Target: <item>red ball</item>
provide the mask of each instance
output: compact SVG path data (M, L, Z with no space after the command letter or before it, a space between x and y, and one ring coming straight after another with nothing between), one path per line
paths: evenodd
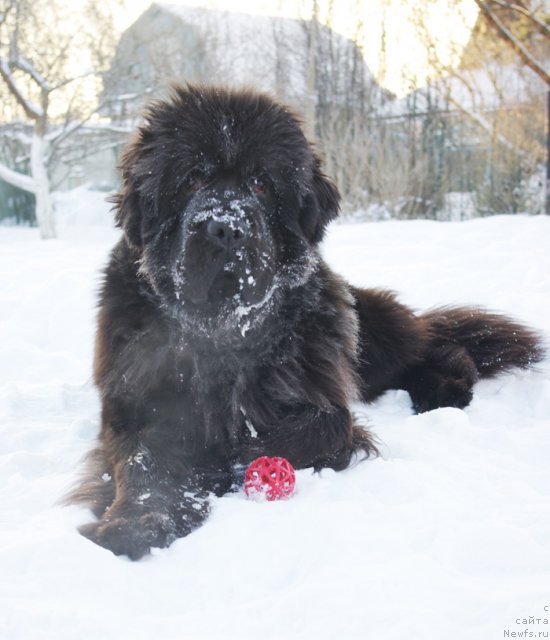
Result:
M292 495L295 485L295 472L291 464L284 458L263 456L253 461L249 466L246 472L244 484L244 489L247 496L259 500L273 501L279 499L287 499Z

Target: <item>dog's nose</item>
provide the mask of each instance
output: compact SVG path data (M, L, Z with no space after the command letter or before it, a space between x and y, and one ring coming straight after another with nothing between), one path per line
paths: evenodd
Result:
M206 232L209 240L214 244L227 249L232 249L240 247L244 243L246 232L246 226L244 222L234 219L223 220L213 219L208 222L206 228Z

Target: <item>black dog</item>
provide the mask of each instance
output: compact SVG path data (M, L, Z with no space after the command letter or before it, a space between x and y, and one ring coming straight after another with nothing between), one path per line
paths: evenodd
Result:
M320 171L320 159L303 134L298 118L287 108L264 95L213 88L176 87L170 100L153 104L121 160L123 187L115 199L117 222L125 234L112 253L100 299L94 378L102 397L102 428L99 446L91 453L86 477L70 499L90 505L98 520L81 528L83 534L111 551L137 559L154 547L164 547L199 526L209 514L208 493L224 494L238 481L238 469L260 455L284 456L296 467L345 469L355 452L365 457L377 453L370 433L355 425L349 407L353 399L371 400L390 387L407 389L417 412L444 406L464 407L469 403L475 381L515 366L526 367L543 356L536 334L504 317L470 309L445 309L418 316L395 300L390 292L350 288L321 261L317 248L328 223L338 214L339 196L334 184Z

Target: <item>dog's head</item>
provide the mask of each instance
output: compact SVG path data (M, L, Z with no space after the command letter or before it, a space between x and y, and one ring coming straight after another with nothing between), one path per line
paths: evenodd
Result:
M212 334L238 330L242 334L268 311L281 291L298 286L306 281L316 261L315 248L322 238L327 224L338 214L339 196L335 186L321 171L319 157L304 135L299 120L291 110L262 94L218 88L177 86L169 100L154 103L145 114L144 121L121 158L122 188L115 198L117 224L124 230L126 241L141 254L141 271L167 306L195 331Z

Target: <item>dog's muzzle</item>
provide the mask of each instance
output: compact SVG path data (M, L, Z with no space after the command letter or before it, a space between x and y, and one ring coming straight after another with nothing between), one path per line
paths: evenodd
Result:
M243 246L245 243L250 232L250 224L243 220L228 216L224 216L220 218L214 218L208 221L205 226L205 233L206 239L213 247L222 249L229 253Z
M263 282L262 273L262 255L270 253L269 247L270 242L260 221L261 214L253 203L242 199L220 200L214 199L205 203L187 218L184 234L185 241L183 267L186 281L188 285L186 295L193 303L201 305L218 305L231 300L235 305L255 303L262 294Z

